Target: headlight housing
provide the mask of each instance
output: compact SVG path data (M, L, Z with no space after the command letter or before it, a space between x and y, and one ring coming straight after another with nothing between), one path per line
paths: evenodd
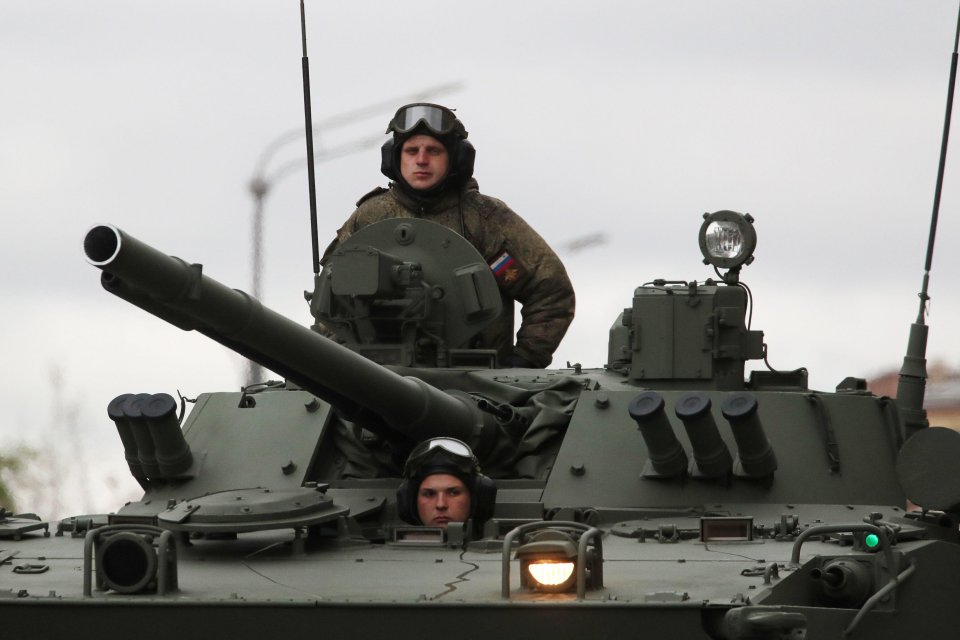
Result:
M515 557L520 564L522 590L546 593L576 593L577 599L584 599L588 589L599 589L603 587L602 530L582 523L559 521L539 521L521 525L507 533L504 539L502 555L502 598L510 599L510 571L512 550L516 548Z
M548 529L538 532L533 541L520 546L516 552L516 557L520 561L521 583L523 587L543 592L567 592L574 584L576 579L575 570L578 549L570 536L560 531Z
M699 233L699 243L705 264L711 264L719 269L727 269L737 272L741 266L749 264L753 261L753 252L756 246L757 238L755 230L752 224L754 219L748 214L742 214L732 211L725 210L704 214L704 220Z

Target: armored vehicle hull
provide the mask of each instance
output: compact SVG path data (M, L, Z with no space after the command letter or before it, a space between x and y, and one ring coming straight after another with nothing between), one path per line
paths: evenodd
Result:
M110 226L98 226L84 240L89 261L102 270L104 288L182 329L196 330L284 375L286 380L198 396L188 414L167 394L126 393L110 402L107 414L117 428L131 472L144 488L144 497L111 513L80 516L49 524L30 514L2 514L0 526L0 618L9 637L47 637L95 628L97 637L259 637L264 633L332 633L360 637L419 637L438 630L464 637L583 637L597 632L675 638L890 638L946 636L960 627L956 588L960 567L958 482L943 472L960 453L960 434L935 427L907 433L895 400L871 395L861 380L847 379L834 393L810 390L805 371L743 373L745 360L762 357L762 334L745 323L747 301L734 277L699 283L657 281L639 288L611 329L609 361L604 368L547 370L381 364L374 360L428 356L463 363L487 358L443 341L425 348L419 325L387 333L412 339L403 349L369 348L383 337L374 330L357 343L308 330L203 275L201 267L170 257ZM415 443L434 436L454 436L470 443L498 490L492 518L483 523L451 523L446 529L406 524L397 515L400 463ZM341 295L368 309L398 308L376 296L391 295L380 252L406 273L415 261L385 238L435 238L430 222L388 221L354 242L369 249L347 254L366 293L350 292L351 277L328 287L336 258L319 279L313 306L319 321L329 319ZM452 279L400 289L400 298L478 300L473 312L486 316L484 270L471 267L477 257L468 251L451 263ZM540 580L532 567L562 558L569 571L553 583ZM420 320L432 327L453 315L441 305ZM730 211L712 219L750 224ZM382 315L367 328L395 322Z

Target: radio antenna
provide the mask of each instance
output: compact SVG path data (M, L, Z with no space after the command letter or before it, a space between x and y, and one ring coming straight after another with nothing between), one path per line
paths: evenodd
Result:
M926 350L928 330L925 320L929 300L928 289L944 175L958 62L958 44L960 44L960 11L958 11L957 26L951 64L947 98L938 170L922 285L919 295L920 307L916 322L911 325L907 350L900 373L897 391L897 399L900 406L900 414L907 438L917 431L929 426L926 412L923 407L927 375L926 366Z
M301 29L302 37L302 67L307 160L312 252L313 272L316 277L320 270L319 264L320 260L319 254L315 172L314 159L312 114L310 88L309 59L308 60L305 20L305 11L304 0L300 0Z

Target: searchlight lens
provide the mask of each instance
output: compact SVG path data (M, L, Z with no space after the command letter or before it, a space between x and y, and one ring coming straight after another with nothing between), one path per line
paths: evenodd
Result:
M725 210L712 213L704 214L704 221L700 229L699 242L705 263L721 269L739 270L742 265L751 263L757 239L751 215Z
M734 222L712 222L707 228L706 237L707 251L712 257L727 258L736 258L740 256L744 248L743 237L738 226Z

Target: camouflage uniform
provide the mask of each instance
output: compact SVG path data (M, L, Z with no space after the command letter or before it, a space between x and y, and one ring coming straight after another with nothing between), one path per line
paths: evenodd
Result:
M385 219L418 217L441 224L460 233L473 244L495 272L505 306L501 316L471 342L472 348L496 348L501 362L508 362L511 355L518 355L537 367L547 366L574 316L575 298L571 283L559 258L541 237L520 217L499 200L480 194L476 180L470 178L462 189L447 189L430 198L416 199L391 183L391 189L377 188L357 202L358 207L338 231L336 239L325 252L324 262L337 246L362 227ZM513 347L513 299L521 303L522 323Z

